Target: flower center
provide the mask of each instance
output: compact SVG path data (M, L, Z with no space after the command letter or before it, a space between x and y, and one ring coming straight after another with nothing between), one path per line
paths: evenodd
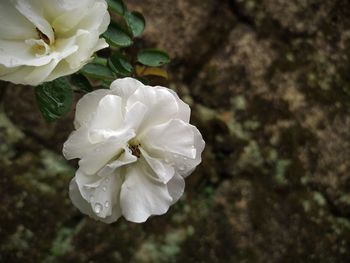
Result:
M134 142L130 142L128 145L128 146L131 151L132 155L137 156L135 157L140 158L141 154L141 152L139 148L141 145L140 143Z

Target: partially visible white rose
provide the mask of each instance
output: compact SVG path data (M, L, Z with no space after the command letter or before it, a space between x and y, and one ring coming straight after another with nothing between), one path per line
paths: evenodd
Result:
M105 0L0 0L0 79L18 84L31 85L35 86L46 81L50 81L62 76L71 74L79 70L90 61L94 52L108 46L104 39L98 38L107 28L110 22L110 18Z
M79 168L70 185L70 197L75 206L91 217L106 223L111 223L115 221L121 216L132 222L145 222L150 215L160 215L166 213L170 205L174 204L182 195L185 187L184 178L188 176L201 161L201 154L205 145L201 135L197 128L189 124L190 114L190 108L172 90L159 86L155 87L147 86L132 78L123 78L113 82L110 90L98 90L84 96L77 104L75 122L75 130L64 144L63 153L67 159L79 158Z

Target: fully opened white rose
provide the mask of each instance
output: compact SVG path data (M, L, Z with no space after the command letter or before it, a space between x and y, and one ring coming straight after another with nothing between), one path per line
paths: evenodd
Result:
M74 73L91 60L93 53L108 46L106 42L98 37L107 29L110 22L110 18L105 0L0 0L0 79L18 84L30 85L34 86L46 81L50 81L62 76Z
M79 167L70 185L70 196L74 204L84 213L96 219L109 223L116 221L120 216L124 216L127 220L135 222L145 222L150 215L158 215L166 213L169 207L179 199L183 193L185 185L184 178L189 175L201 161L201 154L205 145L201 135L197 128L189 124L190 114L190 108L172 90L162 87L154 87L146 86L133 78L124 78L113 82L110 90L98 90L84 96L77 104L75 120L75 130L65 143L63 149L64 156L68 159L80 158Z

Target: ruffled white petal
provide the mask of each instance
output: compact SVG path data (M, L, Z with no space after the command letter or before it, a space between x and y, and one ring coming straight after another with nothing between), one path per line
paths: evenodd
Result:
M141 101L148 109L147 113L144 118L142 123L139 128L139 133L142 133L145 129L154 125L160 124L165 122L172 118L176 118L178 111L178 105L175 98L168 90L164 89L158 89L151 87L147 86L143 86L137 89L129 98L127 102L127 109L136 102Z
M136 102L128 107L127 109L126 107L124 122L125 129L132 129L136 131L140 129L139 128L144 118L148 111L148 107L142 103L140 102Z
M117 130L120 126L123 121L123 118L121 110L122 106L122 98L118 96L114 95L106 95L100 100L98 104L97 109L92 120L91 121L90 125L92 129L111 130Z
M126 165L133 163L137 161L137 157L136 157L130 153L131 152L124 148L123 151L117 160L113 161L109 163L101 169L98 173L99 176L102 177L108 176L115 172L118 169Z
M86 126L82 126L77 130L73 131L63 146L63 154L66 159L70 160L76 158L82 158L84 154L94 149L95 145L92 144L89 139L89 128Z
M77 128L83 125L88 125L88 124L94 116L94 114L101 99L107 95L110 94L110 90L100 89L95 91L94 91L83 96L78 102L76 106L75 123L76 128Z
M11 1L0 1L0 39L5 40L19 40L23 41L27 39L32 39L38 36L34 25L19 12L13 5Z
M196 151L195 158L190 158L180 154L174 154L170 151L162 149L152 149L152 153L159 158L162 158L166 160L175 168L175 172L185 178L193 172L193 170L202 162L201 156L205 146L205 143L203 139L201 134L195 126L189 125L193 132L193 147Z
M112 82L110 89L111 89L112 93L119 96L123 98L125 103L126 103L131 95L137 90L143 87L144 85L139 81L133 78L121 78L123 79L118 79Z
M173 200L172 204L173 204L178 201L183 194L184 192L185 186L185 182L183 178L183 177L178 174L174 174L176 175L167 183L168 191Z
M80 169L85 173L91 175L96 173L115 157L119 155L122 151L126 144L130 139L134 137L133 131L129 131L117 137L112 137L103 142L96 144L93 150L85 153L79 162Z
M120 199L122 214L127 220L138 223L144 222L152 215L160 215L166 213L173 200L169 193L166 185L154 179L148 170L139 165L132 165L127 168L125 180L121 188Z
M112 209L118 207L120 202L119 199L122 182L121 176L119 175L110 174L110 175L106 177L99 181L100 182L98 186L94 188L91 196L89 200L94 214L100 218L105 218L112 215ZM120 210L119 208L118 214L120 214Z
M141 148L140 149L143 157L147 163L153 171L159 181L165 184L167 183L173 178L175 171L173 167L165 162L164 160L155 158L150 156L146 151Z
M195 158L196 154L196 149L194 146L194 132L191 125L180 120L176 119L170 119L168 122L155 126L150 127L142 134L140 139L143 143L147 150L147 151L151 152L155 150L159 150L172 153L174 156L179 155L189 158Z
M177 93L170 89L158 86L154 88L160 89L164 89L168 91L173 95L176 100L178 108L178 113L177 111L176 119L179 119L189 124L191 111L189 105L182 101L177 94Z
M78 47L77 52L66 58L66 60L69 64L71 68L79 69L84 65L88 63L91 59L90 59L94 52L97 51L96 46L100 44L97 31L78 30L76 35L74 36L75 44Z
M97 31L99 35L100 34L106 31L107 27L110 22L110 17L108 12L106 12L106 11L108 7L106 2L104 1L96 1L96 2L93 7L86 10L85 11L85 15L78 25L79 28L91 31Z
M75 207L76 207L83 213L87 215L96 220L98 220L108 224L112 223L118 220L118 219L121 215L121 213L118 200L118 195L116 198L116 203L115 205L111 207L111 215L104 218L102 218L96 215L92 208L91 204L83 198L76 182L75 178L74 177L71 181L69 189L69 195Z
M1 40L0 38L0 64L1 64L7 67L28 66L34 66L38 67L41 66L46 65L53 59L53 55L37 57L33 51L33 46L25 43L25 41Z

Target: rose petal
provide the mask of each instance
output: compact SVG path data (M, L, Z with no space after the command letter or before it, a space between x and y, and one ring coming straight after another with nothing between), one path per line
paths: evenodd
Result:
M175 91L162 87L158 86L154 88L163 89L165 89L171 93L175 98L177 103L178 109L178 111L175 118L178 119L182 120L185 122L189 123L191 111L189 105L183 102L179 97Z
M194 141L194 145L193 149L195 149L196 154L194 158L190 158L180 154L174 154L170 151L154 149L153 154L157 157L166 159L169 163L173 165L176 173L182 175L180 176L186 177L191 174L196 167L201 163L201 156L205 146L205 143L202 136L198 130L195 126L189 125L193 131Z
M83 213L87 215L96 220L98 220L108 224L117 221L121 214L120 208L117 199L116 201L116 205L112 207L112 214L103 218L96 216L92 209L91 204L88 202L82 197L75 179L74 177L71 181L69 189L69 195L71 200L75 207L76 207Z
M170 195L173 199L172 205L173 204L178 201L181 196L183 195L185 187L185 182L183 178L183 177L178 174L175 174L167 184L168 190Z
M91 121L90 125L92 129L98 129L117 130L123 122L123 118L121 109L122 105L122 101L121 97L114 95L105 95L99 102L96 111L92 120Z
M124 149L124 151L116 161L111 162L102 168L98 173L98 174L100 177L104 177L109 175L113 173L116 169L126 165L129 164L133 163L137 161L137 157L131 154L128 150Z
M109 91L104 89L100 89L95 91L94 91L83 96L78 102L76 106L75 124L76 128L81 126L82 125L86 125L90 122L94 115L93 114L96 110L99 103L102 98L109 94Z
M140 102L136 102L127 108L125 114L125 119L124 123L125 129L132 129L136 131L134 132L137 132L140 126L143 121L145 115L147 114L148 110L147 106Z
M90 199L90 203L92 208L95 215L101 218L105 218L112 215L112 209L117 210L119 215L121 214L120 209L115 209L119 207L120 202L119 200L120 192L122 181L120 174L111 174L101 180L99 185L95 188L92 194L92 199Z
M140 147L140 150L142 154L142 156L148 164L153 171L155 175L156 175L158 180L165 184L169 182L174 175L175 171L173 167L170 165L166 163L163 160L151 157L147 152Z
M90 59L94 52L96 52L98 49L95 47L100 46L99 38L95 37L99 35L97 31L78 30L76 34L70 39L74 40L74 46L75 44L78 48L77 52L76 52L65 59L69 64L71 68L73 68L77 70L79 69L84 65L88 63L91 59Z
M155 150L159 150L172 153L174 156L179 155L190 158L195 158L196 154L196 150L194 146L194 133L193 129L191 125L180 120L172 119L167 122L156 126L152 126L146 130L144 134L140 136L140 140L148 152L151 152Z
M160 215L166 213L173 200L170 196L166 185L153 179L153 176L145 169L141 165L135 164L137 165L132 165L127 168L126 177L121 189L120 198L122 214L127 220L138 223L145 222L150 215Z
M27 39L32 39L37 37L37 33L34 25L19 12L13 5L10 1L0 1L0 39L7 40L21 40L23 41Z
M111 89L112 93L123 98L124 101L127 101L132 94L138 89L143 87L144 85L139 81L135 79L131 78L121 78L123 79L118 79L112 82L110 89Z
M96 1L92 7L85 10L85 15L81 21L79 23L77 27L83 29L90 30L88 31L97 30L99 34L99 35L106 31L108 26L110 22L110 17L108 12L107 11L107 7L108 9L107 3L104 1Z
M76 158L82 158L84 154L94 149L95 145L92 144L89 140L89 129L85 126L83 126L79 128L79 129L72 132L66 142L64 143L63 148L63 154L66 159L70 160Z
M162 89L158 89L151 87L146 86L142 86L135 91L128 99L126 107L128 108L132 105L139 101L141 101L148 109L147 113L144 118L142 123L139 128L141 134L145 128L149 127L166 122L170 119L175 118L178 112L178 106L175 98L168 90Z
M135 135L132 131L127 131L127 132L117 137L112 137L107 140L97 144L96 145L93 150L88 152L83 156L79 162L80 169L85 173L91 175L96 173L104 166L115 157L119 155L125 146L128 141Z

